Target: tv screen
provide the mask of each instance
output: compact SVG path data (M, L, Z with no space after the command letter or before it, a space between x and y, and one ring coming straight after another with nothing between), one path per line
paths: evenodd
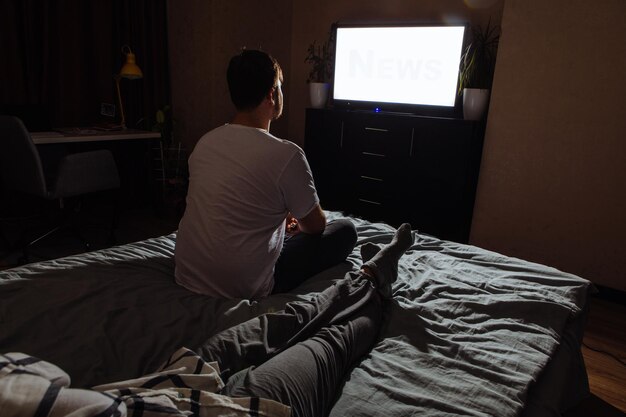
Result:
M332 97L335 105L375 110L402 110L413 111L426 110L430 107L435 110L454 109L457 101L457 83L465 30L465 26L433 25L381 26L351 26L337 26L336 34L333 92Z

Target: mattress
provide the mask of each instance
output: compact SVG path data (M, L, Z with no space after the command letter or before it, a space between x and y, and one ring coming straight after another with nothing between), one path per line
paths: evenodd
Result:
M580 349L591 282L559 270L475 247L415 233L415 243L399 262L399 278L393 287L394 299L387 308L378 343L346 377L330 416L457 416L556 416L588 395L587 379ZM288 301L310 298L361 264L359 246L366 242L389 243L394 230L388 225L352 218L358 228L358 245L346 261L315 276L290 293L273 295L261 300L219 300L196 294L174 283L174 258L176 233L103 250L29 265L0 272L0 353L24 352L60 366L72 377L72 387L85 387L132 378L154 371L173 352L183 346L196 349L214 333L268 311L281 310ZM339 212L327 212L329 219L343 217Z

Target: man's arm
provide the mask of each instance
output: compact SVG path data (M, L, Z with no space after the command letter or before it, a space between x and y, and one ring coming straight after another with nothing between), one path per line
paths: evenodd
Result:
M326 218L324 213L320 205L316 203L316 206L304 217L302 219L298 219L298 226L299 230L305 233L312 234L321 234L325 230L326 224Z

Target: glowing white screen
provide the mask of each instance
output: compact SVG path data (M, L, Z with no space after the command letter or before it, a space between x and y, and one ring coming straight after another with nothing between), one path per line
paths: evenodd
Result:
M340 100L446 106L453 107L455 102L459 66L463 41L464 26L424 27L402 27L338 28L336 38L336 53L333 97Z

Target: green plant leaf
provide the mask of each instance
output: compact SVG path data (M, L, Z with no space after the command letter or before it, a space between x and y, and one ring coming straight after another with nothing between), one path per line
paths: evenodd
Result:
M334 53L333 49L334 45L334 31L332 25L325 43L318 45L316 41L309 45L307 49L307 54L305 58L305 63L311 64L311 68L306 82L328 82L332 76L332 62Z
M500 34L500 28L489 21L485 27L477 26L470 27L470 39L463 51L460 64L459 81L459 95L466 88L486 88L490 90L495 70L496 57Z

